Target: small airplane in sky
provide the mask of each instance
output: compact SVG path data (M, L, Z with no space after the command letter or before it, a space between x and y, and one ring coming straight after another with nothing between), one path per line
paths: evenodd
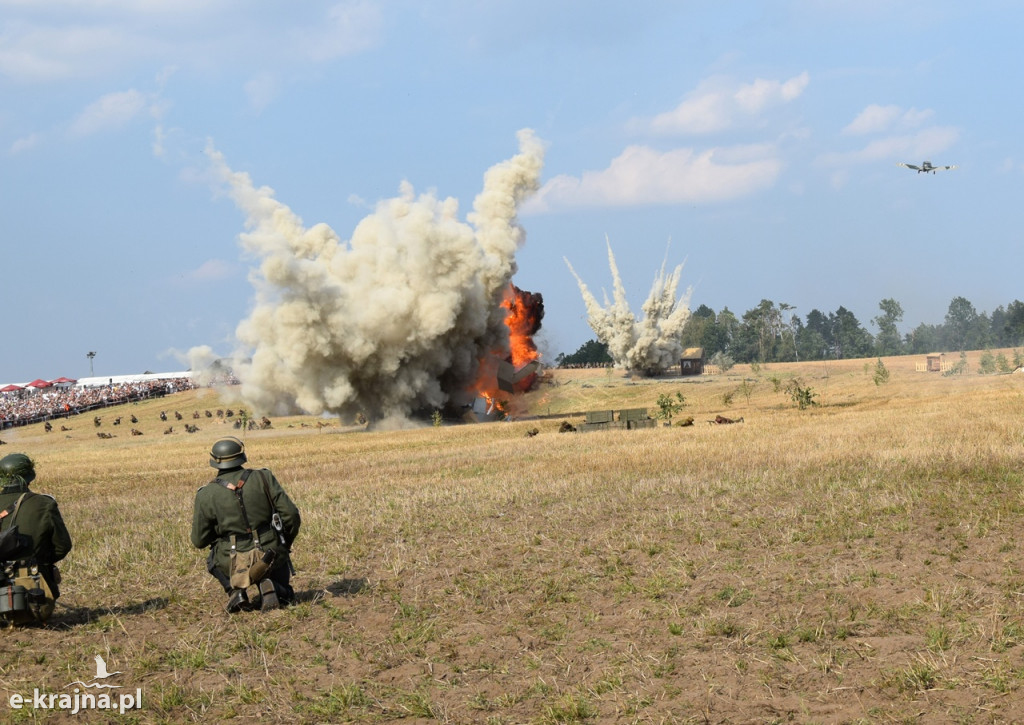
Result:
M917 173L930 173L934 174L940 170L951 170L957 168L957 165L937 166L933 166L931 162L926 160L919 166L911 164L900 162L896 165L917 171Z

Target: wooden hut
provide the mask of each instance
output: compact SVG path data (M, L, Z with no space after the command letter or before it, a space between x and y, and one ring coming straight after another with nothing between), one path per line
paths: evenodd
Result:
M694 348L688 348L683 351L680 360L680 372L682 376L693 375L703 375L705 363L704 354L704 349L699 347Z

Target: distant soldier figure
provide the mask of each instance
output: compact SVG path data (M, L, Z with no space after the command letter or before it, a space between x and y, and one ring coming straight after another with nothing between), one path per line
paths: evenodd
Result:
M210 451L210 465L218 470L218 477L198 490L195 499L191 541L196 548L210 547L207 568L223 587L228 596L227 611L233 613L249 606L248 586L258 586L262 611L294 601L294 591L290 583L292 570L289 553L300 526L300 513L270 469L247 469L242 466L247 460L244 443L236 437L226 437L215 442Z
M7 607L3 616L13 622L46 621L52 613L56 599L60 596L59 586L61 579L56 563L64 559L73 546L56 501L52 496L31 491L28 486L35 478L34 464L26 454L14 453L0 459L0 561L0 591L5 591L9 596L0 598L0 611Z

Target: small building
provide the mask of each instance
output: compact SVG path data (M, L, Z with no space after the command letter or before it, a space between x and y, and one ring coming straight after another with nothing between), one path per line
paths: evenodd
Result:
M925 363L917 363L916 368L917 372L946 372L952 365L944 361L944 353L931 353L925 355Z
M705 367L704 348L698 347L685 349L682 353L680 360L680 372L682 376L693 375L702 375Z

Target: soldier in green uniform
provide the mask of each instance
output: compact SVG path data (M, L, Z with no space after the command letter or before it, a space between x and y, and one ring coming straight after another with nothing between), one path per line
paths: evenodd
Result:
M40 576L44 580L47 597L29 600L32 618L42 622L48 618L59 595L60 574L55 564L64 559L72 547L72 541L55 500L52 496L31 491L28 486L36 477L33 461L24 453L13 453L0 460L0 532L7 532L16 525L22 544L12 557L13 561L3 562L3 576L14 583L26 587L30 595L44 588L38 581Z
M273 609L294 600L294 591L290 583L291 565L288 552L300 528L300 513L272 472L267 469L247 469L242 466L247 460L244 443L236 437L226 437L215 442L210 451L210 465L218 470L218 477L198 490L195 498L191 542L197 548L210 548L207 564L208 571L224 588L229 597L227 606L228 612L236 612L249 606L248 587L255 584L259 589L261 610Z

